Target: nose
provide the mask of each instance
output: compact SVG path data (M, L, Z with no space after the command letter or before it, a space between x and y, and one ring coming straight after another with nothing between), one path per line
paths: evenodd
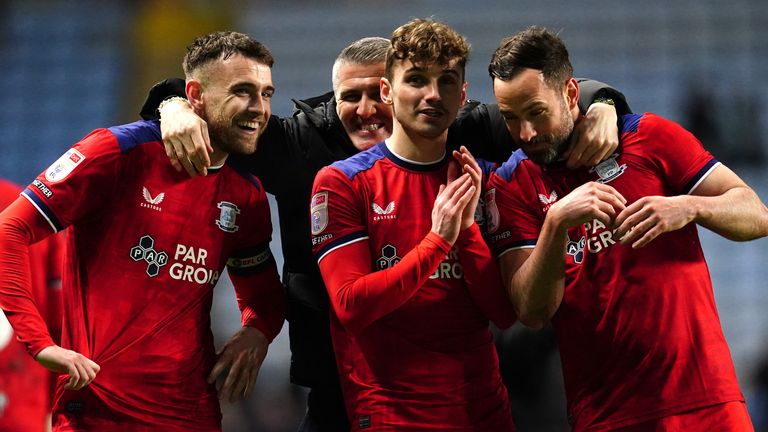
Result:
M269 100L260 94L256 94L251 98L251 102L248 107L249 111L259 114L265 113L269 106Z
M430 80L428 84L424 86L425 95L425 99L431 101L436 101L441 99L438 82L435 80Z
M367 118L371 116L376 112L375 105L375 101L367 96L363 96L360 100L357 106L356 114L362 118Z
M519 127L519 132L518 132L520 140L524 142L530 142L533 138L537 136L537 134L534 128L532 123L527 121L521 121Z

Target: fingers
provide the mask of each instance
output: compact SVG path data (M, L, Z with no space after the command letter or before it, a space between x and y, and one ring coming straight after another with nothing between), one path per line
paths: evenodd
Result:
M174 102L167 104L162 113L161 132L166 152L173 166L179 171L183 168L190 176L201 175L207 175L207 168L211 165L210 155L213 151L208 134L207 123L195 114L189 105Z
M93 361L79 354L78 354L67 367L70 378L64 388L68 390L79 390L88 385L93 381L100 370L100 367Z
M184 169L181 163L180 163L173 145L171 145L169 141L164 140L163 142L165 151L168 158L173 168L180 172Z
M194 131L191 136L191 140L185 141L187 155L190 155L190 160L199 172L199 174L204 176L207 175L207 169L210 165L210 159L209 152L213 152L208 139L207 125L202 122L201 128Z
M667 231L657 216L655 216L653 210L646 206L648 199L643 198L635 202L620 213L615 222L616 230L616 236L622 244L630 244L632 248L639 248L644 246L664 232Z
M582 166L591 167L613 154L618 146L618 127L616 123L616 113L614 107L607 105L603 107L597 106L605 104L593 104L585 116L575 125L569 149L566 153L567 160L566 164L568 168L574 168Z
M231 361L230 355L226 351L221 355L220 355L217 361L214 365L211 371L208 376L207 380L209 384L213 384L226 369L230 367Z
M173 146L177 161L178 161L190 177L198 176L198 171L192 161L187 157L182 145L171 141L171 143Z
M245 385L243 378L245 366L244 355L242 354L236 358L232 365L221 389L220 394L220 398L233 402L237 400L238 396L242 395Z

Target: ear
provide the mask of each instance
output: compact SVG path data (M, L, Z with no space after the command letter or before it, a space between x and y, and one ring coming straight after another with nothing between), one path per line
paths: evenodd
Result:
M380 96L383 102L391 106L393 103L391 96L391 84L385 76L380 79Z
M567 81L565 91L565 96L567 100L569 110L573 111L575 108L578 112L578 103L579 99L580 91L578 84L575 78L572 78Z
M463 106L465 103L467 99L467 83L465 80L462 85L461 98L461 105Z
M194 79L189 79L186 83L185 91L187 96L188 101L195 110L199 110L203 107L202 89L202 85L198 80Z

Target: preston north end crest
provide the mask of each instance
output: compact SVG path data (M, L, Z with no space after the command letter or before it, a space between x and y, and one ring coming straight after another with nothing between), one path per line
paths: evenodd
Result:
M619 154L612 154L609 158L590 169L590 172L594 172L598 174L599 178L597 181L605 184L619 177L626 169L626 164L619 165L616 159L618 158Z
M236 218L240 211L236 205L230 202L222 201L217 204L217 206L220 210L220 214L218 219L215 223L223 231L232 233L237 231L239 227L236 223Z

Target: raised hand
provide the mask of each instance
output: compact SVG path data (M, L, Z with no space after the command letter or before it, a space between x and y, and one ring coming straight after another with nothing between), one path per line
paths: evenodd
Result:
M564 155L567 159L566 164L568 168L585 167L591 167L613 154L617 147L619 142L617 120L617 114L614 106L603 103L593 103L586 114L575 124L569 148Z
M64 389L71 390L79 390L92 382L100 370L100 366L96 363L83 355L74 351L66 349L56 345L52 345L45 348L38 353L35 357L36 361L48 370L59 373L66 373L70 376L70 380L65 384Z
M210 143L206 122L195 114L188 102L181 98L176 98L160 104L161 122L161 132L166 154L169 158L172 165L177 171L185 170L191 176L200 175L207 176L207 169L211 164L209 154L214 151Z
M475 193L475 186L469 173L466 173L450 182L446 185L440 185L439 190L432 209L432 231L439 235L451 244L455 243L462 226L464 210L473 198Z
M224 382L219 391L219 397L233 402L240 398L247 398L253 389L261 366L268 351L269 341L260 331L252 327L245 326L232 336L219 353L217 361L208 377L208 382L213 383L223 374L228 371Z
M474 158L465 146L461 146L459 151L454 150L453 153L454 158L461 168L461 171L465 174L469 174L474 190L472 197L462 212L461 230L467 229L475 222L474 218L476 209L479 201L482 189L482 171ZM449 182L452 176L449 169Z

